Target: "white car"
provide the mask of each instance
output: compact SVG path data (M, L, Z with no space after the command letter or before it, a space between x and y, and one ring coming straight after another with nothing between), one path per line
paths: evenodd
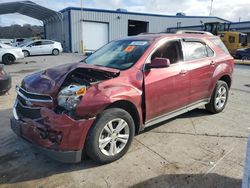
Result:
M19 59L23 59L24 57L24 53L23 53L21 48L17 47L15 47L8 45L0 43L0 62L2 62L2 63L7 65L12 64L17 60Z
M21 46L23 52L25 57L32 55L36 55L49 54L57 55L63 51L61 43L59 42L54 41L50 40L37 40L30 42Z

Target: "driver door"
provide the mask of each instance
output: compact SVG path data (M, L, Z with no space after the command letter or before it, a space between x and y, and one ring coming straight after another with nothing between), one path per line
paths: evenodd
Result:
M170 112L181 108L186 106L188 102L189 92L189 77L186 65L182 60L183 60L182 48L180 40L171 40L160 46L152 55L150 60L152 61L155 57L166 58L170 59L170 66L165 68L157 68L144 71L145 96L146 116L146 124L152 120L156 119Z
M31 55L35 55L42 54L41 52L42 42L40 41L35 41L37 42L33 42L33 43L29 45L29 49L28 49Z

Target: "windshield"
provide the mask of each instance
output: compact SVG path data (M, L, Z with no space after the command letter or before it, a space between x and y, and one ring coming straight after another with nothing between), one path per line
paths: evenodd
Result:
M149 46L150 45L150 41L142 40L120 40L118 41L114 41L106 45L84 60L85 63L94 65L108 67L123 70L127 69L134 65L139 59Z

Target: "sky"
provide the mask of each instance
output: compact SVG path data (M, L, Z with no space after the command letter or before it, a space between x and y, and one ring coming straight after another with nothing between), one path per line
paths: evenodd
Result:
M211 6L211 0L83 0L83 6L86 8L94 8L114 10L118 8L122 8L132 12L153 13L157 14L174 15L178 12L184 12L188 16L208 16L210 11ZM250 0L213 0L212 11L210 15L220 17L227 20L234 21L250 21ZM42 25L42 22L29 17L17 14L10 14L6 15L0 15L0 26L6 26L14 24L18 24L23 25L23 24ZM70 6L79 7L81 6L81 0L34 0L32 1L38 4L52 9L58 11ZM17 0L1 0L1 3L19 1Z

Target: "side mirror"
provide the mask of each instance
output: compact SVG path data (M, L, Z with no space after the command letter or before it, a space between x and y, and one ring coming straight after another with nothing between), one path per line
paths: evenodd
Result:
M148 70L154 68L166 68L170 66L170 60L166 58L154 58L151 63L146 64L145 66L146 70Z
M95 52L86 52L85 55L87 57L93 54Z

